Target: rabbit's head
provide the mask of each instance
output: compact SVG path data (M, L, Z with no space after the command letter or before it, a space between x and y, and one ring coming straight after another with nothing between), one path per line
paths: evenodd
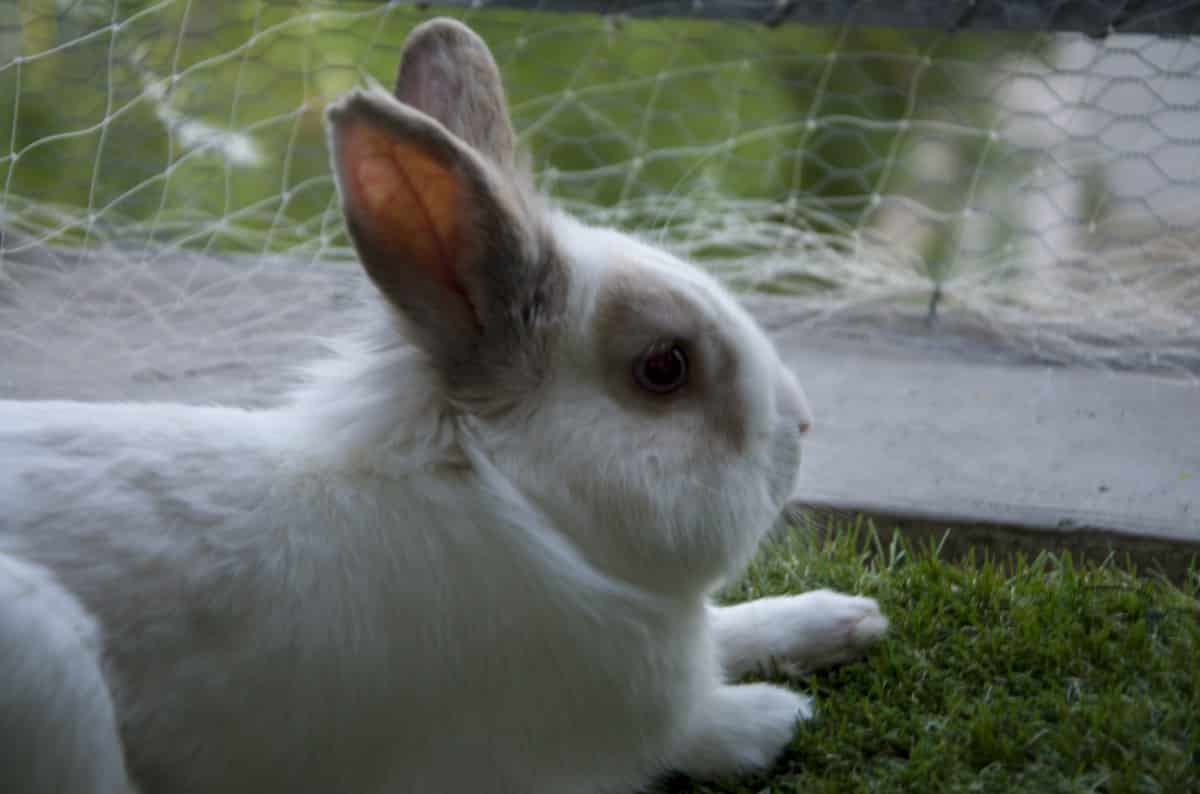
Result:
M439 398L497 470L592 562L612 574L655 588L706 587L744 562L793 489L800 458L800 436L811 421L803 394L764 333L717 281L684 262L616 231L588 227L542 203L515 154L515 138L496 64L481 39L458 22L438 19L416 28L405 47L394 97L380 92L355 92L329 109L333 162L348 228L365 268L437 375Z

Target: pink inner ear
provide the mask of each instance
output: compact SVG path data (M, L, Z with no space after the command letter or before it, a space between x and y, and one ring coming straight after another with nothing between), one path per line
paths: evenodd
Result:
M398 284L413 276L431 280L463 301L472 315L476 314L459 276L459 269L470 259L468 193L454 169L423 147L364 124L356 124L343 130L339 138L339 157L345 177L348 208L373 247L385 259L371 263L376 270L392 270Z

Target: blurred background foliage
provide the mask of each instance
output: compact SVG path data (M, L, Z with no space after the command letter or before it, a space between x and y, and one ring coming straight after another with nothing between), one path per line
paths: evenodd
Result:
M403 39L412 26L438 12L463 17L490 43L504 72L516 122L543 186L559 200L624 209L625 226L662 226L665 199L686 196L691 206L745 199L768 199L779 219L823 233L850 234L878 223L879 196L902 194L923 208L936 233L920 237L921 255L934 277L954 243L962 208L984 189L979 177L1011 180L1026 167L1027 154L997 144L986 132L996 123L986 90L996 59L1044 46L1034 36L811 28L679 19L643 19L482 9L468 11L383 3L137 0L24 0L0 6L0 211L13 222L35 222L65 242L132 227L147 238L222 249L283 249L337 232L321 117L325 104L368 77L389 84ZM916 145L937 148L935 168L912 154ZM922 120L919 141L910 121Z

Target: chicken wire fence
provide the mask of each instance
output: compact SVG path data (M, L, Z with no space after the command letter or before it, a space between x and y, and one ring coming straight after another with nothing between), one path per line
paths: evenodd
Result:
M861 337L917 339L946 347L968 338L977 354L1200 377L1200 23L1200 3L1044 0L855 2L509 0L446 4L163 0L9 0L0 12L0 357L29 371L53 370L67 397L105 394L103 383L173 384L176 396L220 397L220 389L189 394L188 386L245 361L237 389L264 378L252 362L282 356L314 331L335 330L359 283L337 207L321 126L324 106L354 85L390 80L406 32L436 12L465 19L490 43L505 76L516 126L531 153L538 183L558 202L588 219L624 227L703 264L741 291L783 296L793 322L848 328ZM44 395L13 380L6 393Z

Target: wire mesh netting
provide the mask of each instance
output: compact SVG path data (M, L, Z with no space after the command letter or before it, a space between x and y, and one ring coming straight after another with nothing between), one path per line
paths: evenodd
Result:
M588 219L631 229L709 267L742 291L784 295L794 322L851 329L859 335L949 348L967 338L976 353L1084 366L1149 370L1196 379L1200 373L1200 48L1189 4L1010 3L513 3L427 8L404 3L21 0L0 6L0 351L27 371L54 371L61 396L120 396L131 382L148 395L257 398L258 363L304 349L313 331L338 330L358 288L329 173L321 120L325 105L355 84L389 81L405 33L435 11L465 18L490 43L505 74L516 124L532 156L538 182L553 198ZM8 394L46 396L25 379L5 385Z

